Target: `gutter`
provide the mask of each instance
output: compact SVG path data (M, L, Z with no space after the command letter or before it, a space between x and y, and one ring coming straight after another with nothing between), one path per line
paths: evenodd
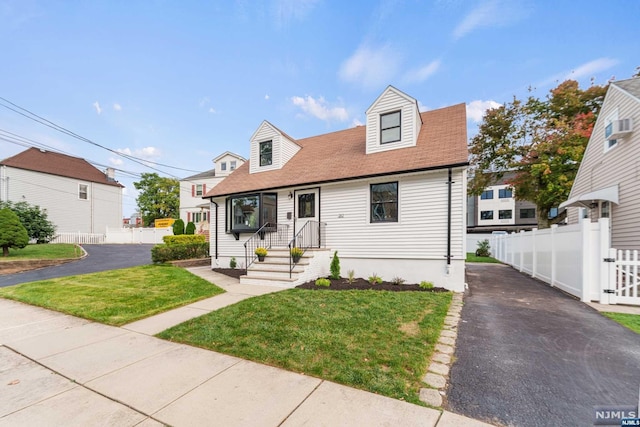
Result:
M451 274L450 273L451 267L451 245L452 223L452 184L454 183L452 180L452 168L448 168L448 179L447 183L448 187L448 207L447 230L447 256L446 254L447 262L447 275Z

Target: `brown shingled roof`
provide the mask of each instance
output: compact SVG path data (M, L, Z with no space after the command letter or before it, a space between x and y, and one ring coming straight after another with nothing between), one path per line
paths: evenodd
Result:
M11 167L54 175L108 185L124 187L116 181L109 181L106 175L83 159L49 151L42 151L36 148L30 148L18 154L0 161L0 165L5 165Z
M366 127L362 126L294 141L302 148L281 169L250 174L249 162L245 163L203 197L212 197L287 187L338 181L380 175L441 168L454 165L468 164L465 103L453 106L421 113L423 124L415 146L366 155Z

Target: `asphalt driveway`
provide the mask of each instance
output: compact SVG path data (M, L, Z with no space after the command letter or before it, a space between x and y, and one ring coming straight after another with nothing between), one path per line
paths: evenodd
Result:
M155 245L140 244L124 245L107 245L82 245L88 255L82 259L64 264L18 273L0 276L0 287L41 280L74 275L91 273L149 264L151 263L151 248Z
M451 371L447 405L449 410L500 425L517 426L589 426L594 424L594 405L638 405L640 380L640 336L603 316L588 306L509 267L501 265L467 264L467 279L469 290L462 312L454 364Z

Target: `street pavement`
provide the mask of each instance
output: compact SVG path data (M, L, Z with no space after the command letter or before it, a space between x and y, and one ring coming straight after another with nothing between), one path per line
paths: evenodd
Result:
M593 308L553 288L504 265L467 264L467 279L469 290L464 301L455 354L447 397L448 410L498 425L517 426L591 426L594 422L594 406L621 405L638 406L640 379L640 335L603 316Z
M99 245L82 245L87 254L84 258L64 264L0 276L0 287L9 286L22 283L75 275L91 273L150 264L151 260L151 249L154 245L142 244L131 245L127 244L101 244Z
M218 275L206 267L188 269L222 287L228 292L187 306L187 310L178 309L118 328L99 324L48 310L0 298L0 426L158 426L162 425L183 426L221 425L226 426L389 426L487 427L484 423L449 412L416 405L300 374L210 351L158 339L150 335L171 325L252 296L277 291L278 288L240 285L237 280Z

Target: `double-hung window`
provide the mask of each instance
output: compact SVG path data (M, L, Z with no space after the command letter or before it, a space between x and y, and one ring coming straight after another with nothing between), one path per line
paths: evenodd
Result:
M383 222L398 222L398 182L390 182L392 183L371 184L370 188L371 212L371 216L370 220L372 223Z
M401 140L401 111L391 112L392 113L382 114L380 117L380 140L382 144L396 142Z
M88 198L88 185L84 184L79 184L78 189L78 198L82 200L87 200Z
M511 198L513 197L513 193L512 189L508 188L503 188L505 189L499 189L499 198L502 199L507 198Z
M259 162L260 166L269 166L273 164L272 151L273 146L271 140L267 141L260 142L259 147Z
M195 194L197 196L202 196L203 194L203 186L202 184L198 184L196 185Z

